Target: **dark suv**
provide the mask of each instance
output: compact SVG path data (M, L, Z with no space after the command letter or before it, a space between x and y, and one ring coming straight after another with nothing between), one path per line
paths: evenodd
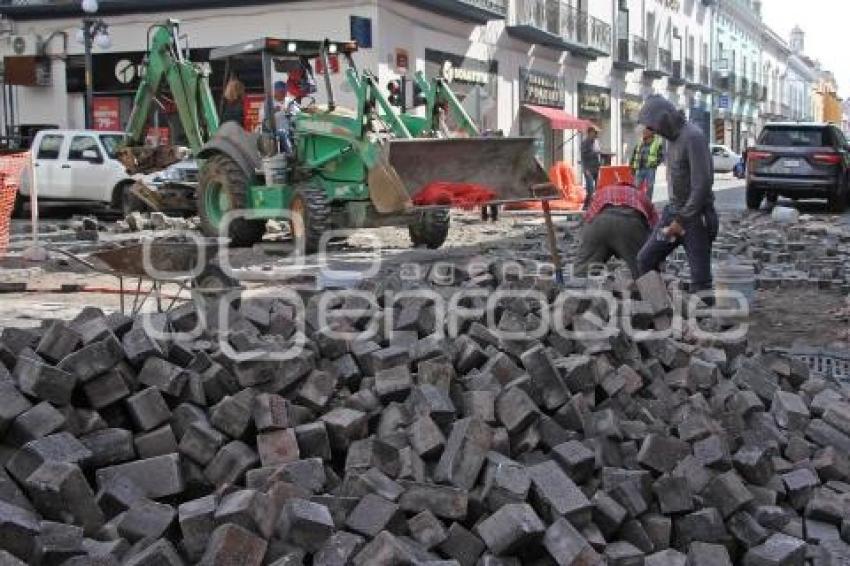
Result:
M758 209L765 195L772 203L780 196L796 199L813 198L826 198L833 211L842 212L848 204L848 170L850 166L850 148L842 132L835 125L820 123L770 123L763 128L756 145L747 150L746 201L748 209Z

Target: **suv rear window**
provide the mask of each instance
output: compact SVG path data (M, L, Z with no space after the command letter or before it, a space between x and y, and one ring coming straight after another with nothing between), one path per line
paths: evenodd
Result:
M827 128L810 128L791 126L785 127L765 127L757 143L761 145L784 147L827 147L832 146L832 141Z

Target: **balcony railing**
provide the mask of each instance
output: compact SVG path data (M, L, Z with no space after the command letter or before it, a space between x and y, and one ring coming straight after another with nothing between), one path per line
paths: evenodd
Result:
M508 9L508 0L404 0L409 4L425 8L429 10L469 22L484 23L490 20L504 19L507 15Z
M650 55L647 67L643 75L653 78L658 78L671 75L673 71L672 66L672 58L670 50L659 48L650 51Z
M512 22L508 27L508 32L512 35L529 42L544 45L589 58L594 58L609 55L611 51L612 34L610 25L568 4L555 0L516 0Z
M686 82L683 71L683 62L680 60L676 61L672 61L672 72L667 81L672 85L682 85Z
M617 44L617 56L614 62L614 66L621 69L632 70L639 68L643 68L647 65L648 53L648 44L647 40L636 35L619 38Z
M611 25L593 16L589 16L589 21L590 35L588 43L588 47L593 51L597 53L601 56L606 56L611 54L612 31Z
M712 87L711 75L709 67L705 65L700 65L699 81L700 85L704 87L708 88Z

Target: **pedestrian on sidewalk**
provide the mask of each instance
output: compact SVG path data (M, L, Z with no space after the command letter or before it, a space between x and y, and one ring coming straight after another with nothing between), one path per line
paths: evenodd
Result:
M638 253L658 220L657 211L645 193L627 184L615 184L602 188L596 192L584 217L585 224L582 231L581 241L574 270L575 276L585 276L591 265L604 264L613 256L625 261L635 278L639 275L637 260Z
M595 190L601 161L601 149L598 138L599 130L596 126L591 124L586 131L585 138L582 142L580 148L580 153L581 161L585 183L586 197L584 208L588 208Z
M646 192L651 203L652 200L657 169L664 159L663 139L648 127L644 127L640 141L633 151L630 163L636 185L640 190L645 182Z
M660 223L655 227L652 234L638 254L638 268L641 275L653 270L658 270L663 262L679 245L683 245L687 254L691 273L691 293L712 289L711 256L712 244L717 235L719 225L712 190L714 174L708 142L700 128L686 121L684 114L669 101L658 95L651 95L644 104L639 115L639 122L664 138L668 143L666 159L669 197L669 202L663 210Z

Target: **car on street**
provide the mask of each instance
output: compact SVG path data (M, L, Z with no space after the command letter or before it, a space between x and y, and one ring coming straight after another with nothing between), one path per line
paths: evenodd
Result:
M118 151L125 139L125 133L116 131L68 130L49 129L37 132L31 147L35 161L23 170L15 211L19 217L30 198L34 172L39 203L74 204L88 204L124 214L137 210L148 210L147 206L132 194L131 189L139 180L151 190L166 197L168 203L179 202L178 209L194 208L194 193L197 182L197 164L191 161L178 163L161 172L139 179L130 176L118 158Z
M727 173L732 171L735 165L740 159L740 155L731 150L730 148L724 145L712 144L711 147L711 151L714 169L715 173Z
M24 167L16 209L20 212L30 198L34 175L38 199L45 203L91 203L121 210L130 205L129 188L134 182L117 157L117 151L126 137L123 132L109 132L85 130L39 130L30 148L33 155L31 166Z
M841 213L848 205L848 172L850 168L850 148L844 135L837 126L826 123L800 123L778 122L765 125L755 145L750 148L747 153L746 204L749 209L758 209L766 196L770 202L775 202L779 196L795 199L815 198L827 200L832 211Z

